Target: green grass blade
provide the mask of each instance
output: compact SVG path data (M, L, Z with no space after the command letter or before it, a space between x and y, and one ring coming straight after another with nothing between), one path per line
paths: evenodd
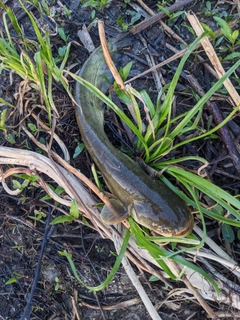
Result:
M16 58L19 58L19 55L16 50L15 47L11 47L11 46L5 39L1 38L0 39L0 44L1 52L0 50L1 55L2 55L11 59L11 55L12 56Z
M240 66L240 59L216 82L213 86L197 103L192 110L189 111L183 119L171 133L169 136L173 139L180 134L182 130L188 123L193 117L203 106L210 98L222 85L225 80Z
M184 157L175 159L165 160L167 161L162 161L158 163L154 163L150 166L159 170L161 170L167 166L175 164L186 161L190 161L190 160L202 162L204 164L208 164L208 161L205 159L201 157L197 156L188 156Z
M100 285L98 286L92 287L87 285L82 281L78 275L76 268L72 259L71 255L66 252L67 251L61 252L60 253L61 255L66 257L69 263L73 273L76 279L89 290L95 292L100 291L106 288L109 284L118 270L120 266L123 257L127 248L128 242L130 237L130 233L129 230L127 230L123 240L122 246L118 256L113 267L105 281Z
M215 185L207 180L200 177L196 175L176 167L170 167L166 170L170 173L174 174L174 176L181 177L188 183L192 185L205 194L206 194L221 205L239 220L240 219L240 215L238 211L236 209L238 209L239 211L240 207L240 201L219 187ZM236 208L235 210L232 206Z
M33 27L38 40L40 44L43 49L46 49L46 44L44 39L41 34L41 33L33 17L31 14L23 4L21 0L19 0L20 3L23 9L26 13L30 20Z
M4 12L3 15L3 21L4 25L8 40L8 42L11 48L14 48L13 41L12 43L12 38L9 31L7 22L6 18L7 12Z
M163 104L161 108L159 121L158 126L160 126L165 119L167 117L169 108L172 104L174 94L176 86L178 82L180 75L185 63L190 55L194 50L196 46L200 41L201 39L207 35L207 32L204 32L201 36L195 39L193 43L189 46L186 52L182 58L175 73L170 85Z
M232 119L232 118L239 110L240 105L239 107L238 105L220 124L216 126L212 129L203 134L200 135L184 141L177 144L172 147L172 150L177 148L183 145L194 141L200 139L204 138L212 134L218 130L225 125L228 121Z
M12 25L14 29L17 34L22 36L22 31L20 27L17 19L16 16L10 7L8 7L6 11L8 15L10 20L11 20Z
M185 203L192 207L196 209L198 209L195 202L191 199L184 193L170 182L164 175L161 175L160 178L166 185L166 186L174 192L181 198L185 201ZM234 220L233 219L224 217L219 214L209 210L201 206L201 208L202 212L208 216L213 219L239 228L240 226L240 221ZM171 173L173 172L168 172L168 169L166 169L166 173L167 172L175 178L178 179L178 176L173 174Z
M48 115L49 122L51 122L51 108L47 93L46 87L45 85L44 74L42 65L42 61L40 52L37 52L35 55L36 67L39 81L41 89L41 92L43 96L45 102Z
M135 98L139 98L140 94L133 88L131 86L127 86L127 93L129 96L131 102L134 108L136 120L137 122L139 132L141 132L142 134L143 130L142 121L139 107L137 102Z
M71 41L67 46L66 52L64 56L64 59L63 59L59 69L60 69L62 72L64 68L68 59L70 51L71 45Z
M176 276L172 274L171 270L168 268L164 261L164 259L169 257L172 253L165 249L153 243L147 239L146 239L138 225L136 224L132 218L128 218L128 219L130 226L132 232L136 242L141 248L147 249L150 254L156 261L161 267L166 266L163 270L173 279L176 279ZM199 273L210 282L216 291L218 293L219 293L219 289L216 283L204 270L192 263L182 257L178 255L170 257L172 260L195 271Z
M130 218L129 216L128 221L130 225L131 231L135 239L137 245L142 248L146 249L157 262L162 269L172 278L170 279L176 279L176 277L172 272L164 261L163 259L159 259L162 255L162 248L159 247L155 244L145 238L140 228L139 227L131 217Z

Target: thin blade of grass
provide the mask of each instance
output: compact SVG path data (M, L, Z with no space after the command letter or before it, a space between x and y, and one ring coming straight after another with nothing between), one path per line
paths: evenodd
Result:
M176 279L176 276L172 274L171 270L168 267L164 262L164 259L167 259L172 253L165 249L158 246L145 238L141 230L137 224L136 224L132 218L128 218L129 224L134 237L137 244L141 247L148 250L150 254L161 267L166 266L164 270L172 279ZM182 257L178 255L174 256L173 255L170 259L199 273L211 283L217 293L219 293L219 289L216 283L205 271L194 264L188 261Z
M166 170L170 173L170 172L175 174L174 175L178 177L182 177L186 182L192 185L199 190L210 197L215 201L225 208L227 210L239 220L240 219L240 215L238 211L231 206L233 206L239 210L240 208L240 201L239 201L228 193L207 180L203 178L179 168L174 167L170 167Z
M41 56L40 52L36 52L35 55L36 67L39 81L41 89L46 106L49 121L51 122L51 108L47 93L45 85L44 74L42 64Z
M136 95L136 98L139 93L132 88L133 87L128 86L127 89L127 94L128 94L132 104L134 108L136 120L137 120L138 130L141 132L143 132L143 128L141 116L140 111L140 109L137 102L135 98Z
M0 42L1 50L0 48L1 55L7 57L11 59L11 55L12 56L19 59L19 55L14 47L11 47L7 41L5 39L1 38L0 37Z
M105 281L100 285L98 286L92 287L87 285L82 281L78 275L76 268L72 259L71 255L65 251L64 252L60 252L61 255L66 257L71 267L73 273L76 279L89 290L95 292L100 291L106 288L109 284L118 270L121 263L123 257L127 248L128 242L130 237L130 233L129 230L127 230L123 240L122 246L118 256L113 267Z
M161 170L165 167L170 165L179 163L181 162L190 161L190 160L202 162L204 164L208 164L208 161L205 159L201 157L197 156L188 156L184 157L175 159L165 160L167 161L162 161L159 163L153 163L151 166L151 167L156 168L160 170Z
M209 210L201 206L201 208L202 212L208 216L213 219L233 226L240 227L240 221L232 220L234 219L224 217L219 214ZM185 194L176 187L163 175L161 175L160 179L165 183L167 187L168 187L173 191L189 205L197 209L196 203ZM175 178L178 179L178 176L173 174L171 171L168 172L169 167L168 169L167 167L166 172L167 172ZM190 185L190 183L192 182L188 181ZM235 198L229 195L231 197L235 199Z
M10 7L8 7L6 11L7 15L8 13L9 18L11 21L11 23L14 29L17 34L23 36L23 34L20 26L19 25L18 21L15 14L14 13Z
M212 129L203 134L200 135L183 141L173 146L172 149L175 149L183 145L194 141L200 139L204 138L214 133L227 123L230 119L231 120L234 115L238 112L239 112L239 108L240 106L235 107L233 110L220 124L216 126Z
M239 60L225 73L223 77L216 82L213 86L197 103L186 115L183 119L169 135L172 139L173 139L180 134L182 130L188 123L193 117L203 106L218 89L220 89L226 79L240 66L240 60Z
M20 3L23 9L26 13L30 20L33 27L38 40L42 48L46 50L46 48L47 46L45 41L41 34L41 33L32 15L31 14L24 5L21 0L19 0Z
M194 50L196 46L200 41L200 40L208 34L207 32L204 32L201 36L196 38L193 43L189 46L186 52L182 58L175 73L170 85L169 86L167 94L163 104L161 107L159 119L158 124L158 128L165 120L169 112L169 107L171 106L176 86L178 82L180 75L185 63L190 55Z
M14 46L12 40L12 38L9 31L6 18L7 12L4 12L3 15L3 21L5 29L6 35L7 33L8 42L13 49Z

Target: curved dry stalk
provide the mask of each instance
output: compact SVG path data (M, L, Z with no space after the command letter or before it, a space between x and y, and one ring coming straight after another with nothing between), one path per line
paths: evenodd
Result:
M112 60L108 47L106 38L105 33L104 26L104 22L100 20L98 22L98 27L99 35L103 52L106 63L112 74L120 89L125 90L125 87L122 79L115 65Z
M225 73L225 71L213 47L208 37L203 37L200 41L209 59L214 67L219 79L223 77ZM227 78L223 83L230 96L234 102L236 106L240 106L240 97L237 91L231 82L229 78ZM200 36L204 31L198 19L194 13L189 11L186 15L188 19L188 20L195 32L197 36Z
M240 268L237 264L222 258L216 255L211 252L206 252L208 251L206 248L205 250L201 250L195 251L196 250L190 251L187 253L196 257L196 259L201 258L206 258L213 261L216 261L224 266L228 268L239 278L240 278ZM179 248L183 249L185 248L181 247Z
M24 173L28 175L31 175L31 171L27 168L10 168L12 169L8 169L5 173L2 173L0 177L0 182L1 182L4 189L8 194L15 196L19 195L22 191L23 190L17 189L13 190L9 188L6 182L5 181L6 178L14 174L20 174ZM27 180L23 181L26 182L27 182Z
M46 130L47 133L51 135L52 133L53 137L53 138L57 143L61 149L63 153L64 159L65 161L69 162L70 160L70 156L68 150L66 146L63 142L55 132L53 134L51 128L45 125L45 123L41 120L39 118L36 114L32 112L31 114L32 116L43 129ZM30 113L30 110L27 111Z
M196 288L192 285L191 280L187 275L187 273L185 273L181 279L194 297L196 298L199 303L211 318L214 319L216 318L215 315L214 311L212 309L203 298L202 296ZM181 273L181 270L177 264L173 261L169 259L168 259L164 261L166 262L166 263L176 277L177 276Z
M129 300L121 302L120 302L116 304L108 306L104 305L104 307L102 304L101 308L104 310L108 310L108 311L121 309L124 308L128 308L132 306L140 303L142 301L138 298L134 298ZM98 310L100 309L100 307L95 305L92 305L83 301L81 301L80 304L82 306L84 306L91 309Z
M212 287L209 283L204 277L197 273L193 270L187 267L184 270L184 275L182 279L181 279L185 284L189 290L190 293L194 295L194 296L198 301L207 313L214 319L215 314L211 308L207 305L207 303L202 299L219 302L218 303L222 302L235 308L240 310L240 296L230 288L234 288L234 283L228 280L226 283L222 283L219 279L218 286L220 290L221 294L219 295L214 291ZM180 272L179 266L170 260L165 260L168 266L175 275L179 275L181 271ZM175 269L177 268L179 272Z

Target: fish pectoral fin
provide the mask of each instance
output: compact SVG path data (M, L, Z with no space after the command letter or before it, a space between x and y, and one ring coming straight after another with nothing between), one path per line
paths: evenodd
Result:
M125 219L129 214L125 207L124 206L119 200L115 199L111 199L110 201L114 207L115 211L113 211L106 205L102 208L100 216L103 222L106 224L110 225L119 223Z

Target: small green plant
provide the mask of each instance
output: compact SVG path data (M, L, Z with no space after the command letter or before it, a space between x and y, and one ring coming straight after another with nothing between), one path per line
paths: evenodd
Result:
M33 134L34 136L38 131L38 129L35 124L31 123L28 123L27 125L30 130Z
M44 212L40 210L36 210L35 208L34 212L34 216L29 216L29 218L33 219L31 220L39 221L43 222L43 220L41 219L46 218L47 214Z
M108 5L113 1L111 0L89 0L83 4L82 7L87 7L89 6L96 9L96 10L101 11Z
M108 6L112 1L113 0L90 0L86 2L82 5L83 9L85 7L92 7L93 9L91 13L91 17L93 21L94 20L96 16L96 10L102 12L103 12L104 8ZM84 0L81 0L81 2L84 2Z
M116 23L124 30L122 31L127 31L132 25L141 18L141 16L138 12L131 10L126 10L125 13L126 16L130 16L131 18L130 22L126 22L124 18L121 16L118 17L116 21Z
M77 219L78 219L79 215L79 211L78 206L75 198L74 200L73 198L72 203L70 209L70 215L63 215L59 216L52 220L50 224L52 225L62 223L71 222Z
M60 255L66 257L69 263L74 276L78 280L81 285L83 285L89 290L93 292L97 292L102 290L106 288L111 281L118 270L121 263L123 257L127 248L128 242L130 237L130 233L129 230L127 230L123 240L122 246L119 253L117 257L114 265L108 276L104 282L98 286L94 287L89 286L84 283L78 275L72 256L72 255L67 252L68 251L59 252Z
M216 16L214 17L213 17L217 23L221 28L221 29L223 36L219 38L216 42L216 46L219 47L219 52L230 52L228 51L232 52L223 58L223 60L220 56L220 60L227 61L228 59L228 61L240 58L240 52L235 50L236 46L239 46L240 43L239 30L232 30L229 25L230 24L221 18ZM223 45L221 43L225 40L227 40L227 43ZM219 91L224 94L226 94L227 93L223 90L224 91ZM235 78L236 81L239 82L239 78Z
M185 11L179 11L171 13L170 13L168 9L163 6L163 5L158 3L157 5L160 10L165 13L165 14L169 19L168 23L170 27L172 25L173 25L177 18L185 13L183 12ZM167 5L169 5L168 3Z
M15 174L12 176L16 178L19 180L13 179L12 180L13 188L17 190L18 188L19 192L22 192L26 187L31 188L31 186L35 186L37 182L38 178L39 177L35 175L19 174ZM19 182L22 180L23 180L23 182Z
M15 272L14 277L9 278L5 283L5 285L7 285L15 283L23 277L23 276L20 275L16 273Z
M15 190L19 190L19 193L23 191L26 187L31 188L31 184L33 186L35 186L38 179L38 176L34 175L20 174L14 174L13 177L18 179L19 180L13 179L12 178L12 183L13 187ZM23 180L22 182L20 181Z
M64 192L64 189L60 187L59 186L55 188L55 187L49 184L48 183L48 187L53 191L54 191L55 194L60 195ZM41 199L42 201L46 201L52 198L48 195L47 195L42 198Z
M230 225L226 224L222 224L221 231L222 231L222 235L224 239L225 240L229 243L230 243L234 242L235 238L235 235L233 229Z
M55 291L58 291L60 288L60 282L58 277L55 277L55 289L54 287Z
M81 144L78 140L74 140L77 142L77 147L76 147L73 155L73 159L77 157L77 155L78 157L80 153L84 150L85 146L82 142Z
M104 246L100 247L96 245L95 248L98 253L100 253L104 252L105 248Z
M203 12L206 17L210 17L217 12L218 9L213 7L212 3L211 1L207 1L204 3L205 2L201 3L204 5L203 10Z
M234 30L234 31L230 28L228 23L220 17L214 16L214 19L218 24L221 28L222 33L226 39L230 42L233 48L234 48L235 45L239 45L240 43L240 39L238 39L239 35L239 30Z

